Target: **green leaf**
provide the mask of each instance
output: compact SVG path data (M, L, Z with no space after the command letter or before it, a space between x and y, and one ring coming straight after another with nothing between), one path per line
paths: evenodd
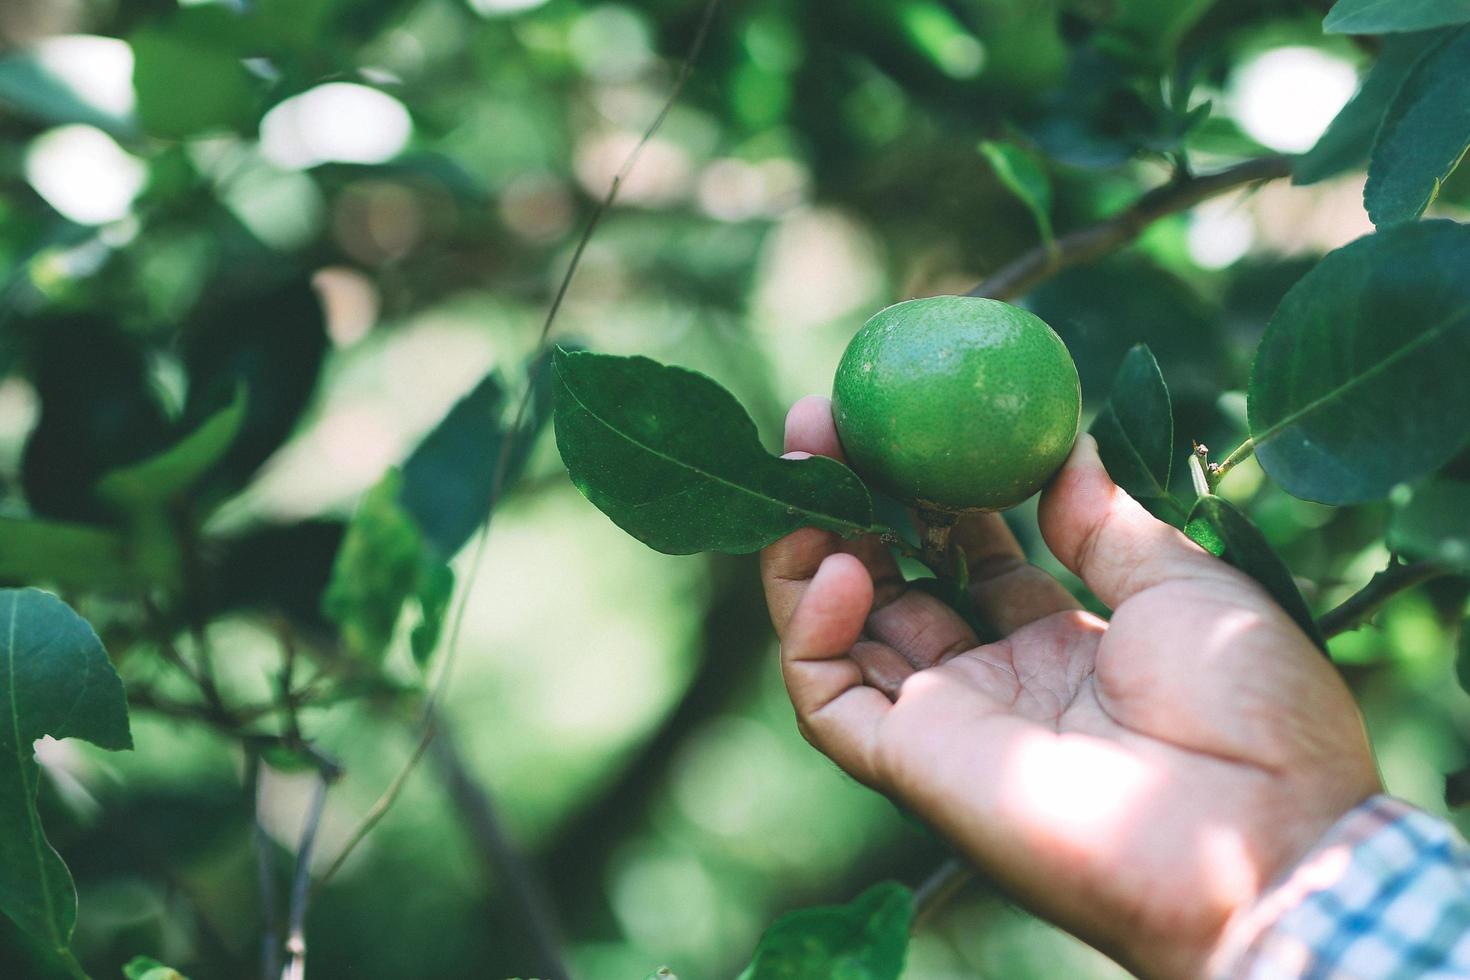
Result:
M873 886L848 904L799 910L782 915L762 935L751 963L740 980L809 980L820 977L836 980L896 980L902 971L906 956L913 911L913 898L910 890L892 881Z
M1470 619L1465 619L1460 626L1456 662L1456 676L1461 689L1470 693Z
M1417 219L1437 196L1440 187L1470 147L1470 26L1457 30L1419 59L1406 75L1383 120L1372 151L1364 193L1365 206L1376 227Z
M404 601L416 592L424 548L422 535L412 519L398 503L401 475L394 469L365 494L342 541L323 600L323 615L339 625L345 645L354 653L371 660L381 660L393 636Z
M1470 21L1470 0L1338 0L1324 19L1323 28L1326 33L1359 34L1378 34L1419 30L1462 23Z
M668 966L663 966L648 974L645 980L678 980L677 975Z
M35 589L0 589L0 911L64 958L70 958L69 945L76 918L76 891L67 868L45 838L36 806L39 772L32 746L41 736L82 738L108 750L132 748L123 685L93 629L57 597Z
M1424 56L1425 52L1443 40L1445 36L1440 30L1388 35L1384 38L1377 59L1355 96L1346 104L1312 148L1295 158L1293 165L1293 184L1309 185L1365 165L1387 110L1412 67Z
M253 121L259 108L264 81L252 75L241 60L250 52L241 48L242 20L221 4L181 9L170 17L152 22L134 33L129 40L134 53L134 86L137 96L137 113L143 130L150 135L168 138L183 138L220 129L239 130Z
M89 525L14 518L0 516L0 581L47 584L65 587L106 590L132 590L140 585L140 572L131 559L124 536L117 532Z
M801 460L777 459L762 450L753 421L731 394L703 375L642 358L558 351L553 360L556 382L555 428L558 447L576 488L623 529L659 552L677 554L713 551L740 554L754 551L803 526L816 526L851 536L865 532L872 524L872 504L867 490L853 472L834 460L818 457Z
M1395 506L1391 514L1385 537L1387 545L1393 550L1415 558L1431 559L1470 573L1470 483L1448 478L1431 480L1411 490L1405 499L1400 501L1398 491L1394 496Z
M1464 378L1470 354L1470 228L1443 220L1398 226L1361 239L1331 253L1286 294L1257 349L1248 391L1249 424L1257 458L1266 472L1294 496L1330 504L1355 503L1385 497L1394 485L1419 479L1448 461L1470 439L1470 387Z
M140 462L110 471L99 480L96 489L98 497L121 511L134 511L160 507L184 494L224 456L238 435L246 413L245 388L241 386L231 404L208 418L191 433L168 449Z
M189 980L183 974L149 957L139 955L127 963L122 969L126 980Z
M1054 238L1051 220L1052 194L1050 181L1044 168L1037 158L1019 145L1004 142L982 141L978 148L994 170L1001 183L1025 205L1035 218L1042 241L1049 244Z
M1135 499L1170 499L1168 488L1172 470L1174 428L1170 396L1157 363L1148 347L1141 344L1130 349L1118 373L1109 400L1099 412L1089 430L1097 441L1099 454L1111 478Z
M1205 549L1256 580L1325 654L1326 643L1286 565L1251 521L1231 503L1217 496L1205 495L1196 501L1184 528L1185 534Z
M454 591L455 577L452 569L446 564L430 564L427 569L421 571L415 592L420 611L420 620L410 634L411 650L415 662L422 668L426 667L432 654L437 646Z

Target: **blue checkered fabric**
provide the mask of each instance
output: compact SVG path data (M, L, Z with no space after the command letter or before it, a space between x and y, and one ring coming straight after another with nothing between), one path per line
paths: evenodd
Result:
M1291 978L1318 980L1392 980L1470 978L1470 848L1450 824L1387 796L1376 796L1348 813L1286 877L1271 888L1241 920L1232 926L1216 962L1215 976L1231 980Z

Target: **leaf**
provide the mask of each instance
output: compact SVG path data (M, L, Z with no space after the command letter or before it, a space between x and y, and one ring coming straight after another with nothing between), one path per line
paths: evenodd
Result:
M1285 295L1257 350L1248 390L1249 424L1258 460L1267 473L1292 495L1329 504L1355 503L1381 498L1396 484L1418 480L1450 459L1470 439L1470 386L1465 383L1470 344L1470 227L1436 220L1385 229L1332 252Z
M246 413L245 389L241 386L231 404L208 418L191 433L168 449L140 462L110 471L99 480L96 489L98 497L121 511L133 511L159 507L184 494L222 458L238 435Z
M1148 347L1141 344L1130 349L1118 373L1109 400L1099 412L1089 430L1097 441L1099 454L1109 474L1115 482L1136 499L1170 499L1168 487L1172 470L1173 446L1173 414L1168 390L1156 361Z
M123 968L123 973L126 980L189 980L183 974L151 958L144 956L138 956L127 963Z
M1325 654L1326 642L1287 567L1254 524L1232 504L1220 497L1206 494L1198 499L1190 513L1184 529L1186 535L1206 550L1256 580Z
M1001 183L1025 205L1035 218L1042 241L1048 244L1054 239L1051 218L1052 194L1050 181L1043 166L1034 156L1019 145L1004 142L982 141L978 148L994 170Z
M1376 227L1417 219L1438 194L1440 187L1470 147L1470 27L1461 28L1425 54L1411 67L1386 113L1372 151L1364 193L1365 206Z
M1407 499L1400 502L1395 491L1395 506L1391 514L1385 537L1388 548L1412 557L1434 560L1470 573L1470 483L1447 478L1431 480L1413 489Z
M260 92L264 83L249 72L242 59L248 52L241 47L242 20L224 6L219 4L181 9L171 16L148 24L129 37L135 60L133 81L137 96L137 113L143 130L151 136L183 138L221 129L240 130L253 121L260 105Z
M374 661L381 660L392 638L405 600L415 593L424 546L421 533L409 515L397 504L401 475L392 470L364 495L342 541L322 603L324 616L339 625L345 645L356 654Z
M553 360L556 382L555 432L558 446L574 485L621 528L656 550L670 554L716 551L738 554L752 552L803 526L816 526L851 536L865 532L872 524L872 504L866 488L852 471L830 458L789 460L772 457L760 447L755 424L734 397L706 376L641 357L621 357L557 350Z
M5 517L0 516L0 581L28 584L33 583L98 590L130 590L140 585L140 571L131 560L124 536L114 531L89 525Z
M35 589L0 589L0 911L58 954L70 958L69 945L76 918L76 891L66 866L44 837L35 803L40 775L32 744L42 736L82 738L108 750L132 748L124 688L96 634L86 622L57 597Z
M1455 668L1457 680L1463 691L1470 692L1470 619L1462 621L1460 627Z
M209 482L222 492L241 486L292 432L316 388L327 342L323 309L308 279L301 278L263 288L252 284L239 291L208 297L186 327L182 354L190 385L184 411L184 423L197 426L234 401L243 385L248 407L239 433Z
M421 669L425 667L437 646L454 591L455 577L452 568L443 564L433 564L420 574L415 593L420 609L420 620L410 634L411 651L414 659Z
M1408 73L1425 52L1445 38L1440 30L1388 35L1384 38L1377 59L1354 97L1345 105L1313 147L1295 158L1293 165L1293 183L1300 186L1313 184L1366 164L1385 114Z
M506 412L503 390L494 375L488 375L454 406L405 461L400 501L422 530L426 540L445 560L455 555L496 505L496 473L514 411ZM534 442L551 413L553 376L546 358L532 364L527 372L534 389L516 440L507 457L500 493L512 485L524 466Z
M1462 23L1470 21L1470 0L1338 0L1324 19L1323 28L1325 33L1358 34L1378 34L1419 30Z
M913 897L909 889L890 881L873 886L848 904L799 910L782 915L762 935L751 963L740 980L808 980L820 977L848 980L896 980L902 972L906 956L913 910Z

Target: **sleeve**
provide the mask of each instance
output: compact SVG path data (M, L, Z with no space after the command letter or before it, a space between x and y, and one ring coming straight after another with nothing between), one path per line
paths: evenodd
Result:
M1343 817L1299 863L1268 890L1250 911L1230 927L1210 972L1221 980L1284 980L1291 977L1324 980L1400 980L1470 978L1470 848L1450 824L1389 796L1374 796Z

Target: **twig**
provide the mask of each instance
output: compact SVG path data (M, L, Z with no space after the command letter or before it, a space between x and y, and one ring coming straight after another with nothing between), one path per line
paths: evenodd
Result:
M446 787L478 851L488 877L502 885L514 898L516 907L523 913L538 960L532 972L549 980L568 980L570 974L562 955L560 933L556 913L543 884L503 826L491 796L472 778L452 736L441 717L438 723L439 735L431 744L434 759L443 774Z
M529 379L497 458L491 496L492 504L503 490L513 446L522 433L524 419L532 401L539 372L544 369L552 328L592 234L615 202L620 188L631 172L644 147L652 140L671 112L692 73L693 66L704 45L720 0L708 0L690 47L663 106L613 178L607 192L589 216L549 308L538 339L539 362ZM424 706L419 741L399 772L360 822L317 883L320 888L339 870L349 856L392 806L435 735L435 710L446 688L457 653L464 616L485 551L493 514L493 506L480 526L466 580L447 635L445 655Z
M949 858L914 891L915 910L911 925L911 931L916 932L946 904L968 884L977 877L977 873L972 866L958 858Z
M330 778L324 771L318 779L297 850L296 863L290 896L286 950L288 958L280 980L304 980L306 952L305 921L310 895L310 866L316 838L323 815Z
M1254 453L1255 445L1253 438L1247 437L1235 450L1231 451L1223 461L1213 467L1209 474L1212 487L1217 486L1221 480L1234 466L1247 459Z
M1318 624L1324 636L1329 638L1360 625L1394 595L1429 580L1450 573L1451 569L1432 561L1425 560L1407 564L1394 564L1374 575L1363 588L1320 617Z
M281 970L279 961L280 945L277 929L279 911L277 905L273 852L261 818L262 801L264 786L263 769L258 752L247 750L247 761L246 779L252 811L253 837L257 874L257 884L264 930L261 940L261 975L264 980L275 980Z
M1013 299L1024 295L1041 282L1067 267L1086 263L1110 253L1135 240L1153 223L1169 215L1187 210L1208 199L1247 184L1281 178L1290 175L1291 166L1289 157L1274 155L1251 159L1216 173L1179 179L1146 193L1136 202L1118 215L1059 237L1051 248L1038 247L999 269L970 291L969 295L1000 299Z

